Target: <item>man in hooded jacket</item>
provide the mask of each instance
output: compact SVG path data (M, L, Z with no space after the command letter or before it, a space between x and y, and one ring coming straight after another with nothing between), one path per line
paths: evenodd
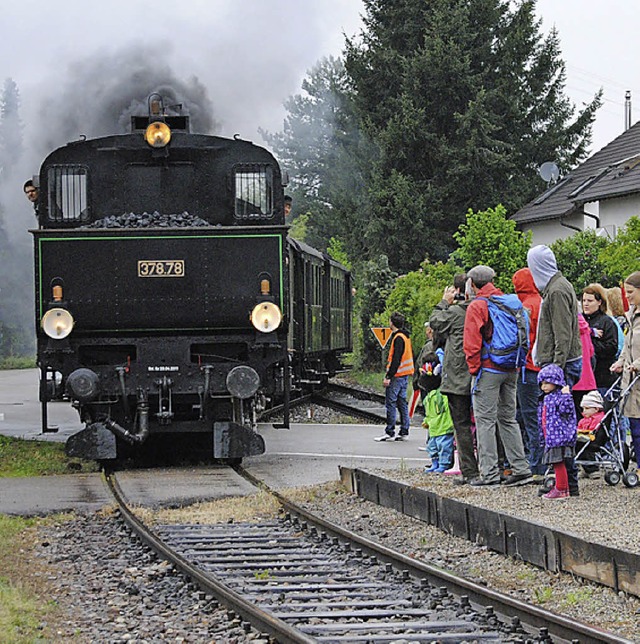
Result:
M540 368L535 365L532 355L535 343L540 307L542 299L535 285L531 272L529 268L522 268L513 275L512 280L517 296L528 313L530 322L529 333L529 345L524 372L519 374L517 386L517 400L525 436L525 443L529 465L535 480L543 477L546 467L541 463L545 445L540 443L537 414L540 389L537 382L537 376Z
M577 298L574 288L558 269L556 259L552 250L547 245L536 245L528 251L527 262L535 284L542 297L533 356L533 360L538 367L543 367L548 364L555 364L563 369L566 382L571 388L580 379L582 368L582 347L580 339ZM571 496L579 496L576 462L572 457L566 461Z

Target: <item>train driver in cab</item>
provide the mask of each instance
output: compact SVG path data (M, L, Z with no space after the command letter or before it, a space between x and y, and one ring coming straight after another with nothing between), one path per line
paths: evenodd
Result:
M24 182L23 190L28 200L33 204L34 212L35 216L38 217L38 202L39 190L31 179Z

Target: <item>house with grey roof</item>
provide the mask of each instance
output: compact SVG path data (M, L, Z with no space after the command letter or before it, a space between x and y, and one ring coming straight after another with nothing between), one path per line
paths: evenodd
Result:
M516 222L521 231L533 231L532 244L550 244L560 238L565 238L579 231L590 228L612 239L631 216L640 216L640 120L568 174L548 186L547 190L514 214L510 219Z

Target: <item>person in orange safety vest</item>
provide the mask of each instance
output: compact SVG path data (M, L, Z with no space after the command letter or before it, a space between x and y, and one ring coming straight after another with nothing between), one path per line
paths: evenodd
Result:
M391 342L387 365L387 370L383 382L385 390L386 425L384 434L374 439L377 441L400 441L405 439L409 433L410 420L407 399L407 389L409 377L414 374L414 361L411 341L408 333L405 329L405 316L398 312L393 312L390 317L390 327L392 331ZM398 434L395 433L396 417L396 408L400 414L400 429Z

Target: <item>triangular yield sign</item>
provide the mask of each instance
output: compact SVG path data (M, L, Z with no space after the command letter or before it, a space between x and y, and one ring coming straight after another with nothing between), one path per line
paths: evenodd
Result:
M391 329L386 327L372 327L371 330L376 338L382 349L384 349L388 341L392 334Z

